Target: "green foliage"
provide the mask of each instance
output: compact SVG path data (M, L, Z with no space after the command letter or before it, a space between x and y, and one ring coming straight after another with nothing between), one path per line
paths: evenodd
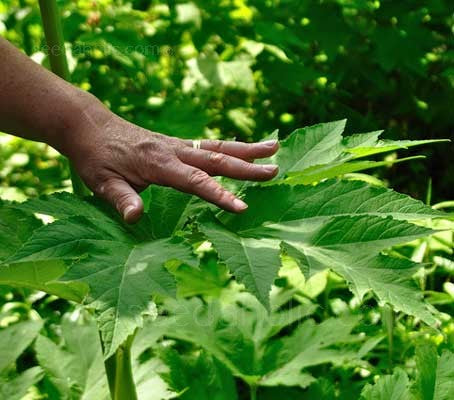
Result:
M0 398L5 399L22 399L30 387L42 379L43 375L43 370L39 367L32 367L21 373L16 372L15 363L18 358L37 336L42 326L42 322L30 320L18 323L0 331Z
M400 399L411 400L415 399L428 400L446 400L451 398L454 394L453 372L452 367L454 360L454 353L445 350L439 357L434 345L421 345L416 351L417 372L416 381L410 383L407 375L402 369L396 369L393 375L382 376L375 385L367 385L362 392L362 399L367 400L394 399Z
M89 295L84 302L97 310L99 317L98 322L100 326L105 347L106 357L110 356L116 349L141 323L141 315L148 312L150 292L171 295L175 290L172 276L164 268L164 262L175 259L192 263L191 249L176 238L159 239L153 236L153 229L149 229L150 219L146 215L142 220L141 224L134 229L125 227L117 218L112 218L113 210L90 204L71 195L63 193L25 203L25 208L34 212L47 213L59 219L55 222L37 229L34 234L19 251L5 261L11 271L17 265L64 261L72 267L60 278L64 281L74 281L88 285L90 289Z
M407 196L360 181L329 178L343 174L341 166L350 163L352 158L396 149L404 144L377 142L378 133L358 135L343 140L344 121L298 129L287 138L273 161L280 164L280 175L266 184L243 184L225 180L226 184L237 187L250 206L247 212L237 215L221 212L193 197L167 188L153 187L143 194L147 212L136 226L125 225L113 209L96 199L80 199L68 193L58 193L29 200L23 203L3 203L0 209L5 218L0 233L10 245L0 265L0 283L47 291L70 300L77 300L94 311L103 342L105 359L111 356L123 342L148 320L156 317L156 301L166 315L147 323L140 339L168 337L203 348L202 354L179 354L175 349L155 350L170 370L158 372L172 388L168 398L181 391L183 398L208 398L212 392L234 393L234 378L241 379L254 394L258 387L266 393L267 388L280 386L306 388L318 382L313 374L318 366L329 363L342 368L361 365L363 357L380 343L383 337L378 336L365 342L351 331L361 322L357 315L341 315L318 322L307 318L317 310L314 303L295 296L295 290L272 293L278 283L282 260L294 260L307 281L302 292L315 298L328 284L326 269L330 269L345 281L359 303L374 296L380 304L387 304L432 326L439 325L440 313L425 300L411 278L421 266L417 262L390 254L387 248L438 233L420 222L442 218L445 214ZM63 348L44 335L37 339L36 356L46 375L45 383L62 398L86 398L107 391L102 379L101 358L92 324L83 329L64 319L61 327ZM233 290L230 301L220 302L229 279L225 270L218 273L211 267L204 246L209 243L215 250L219 260L245 288L258 298ZM302 176L308 169L322 165L318 183L309 185L293 184L289 177ZM201 380L192 371L202 365L210 377L210 383L196 390L193 380ZM215 297L207 305L197 298L170 300L176 293L178 281L180 295L200 294ZM400 391L406 377L398 376L379 384ZM14 231L20 222L27 221L27 229ZM46 215L46 224L36 219L35 215ZM320 289L313 285L324 274ZM82 347L91 355L81 359ZM156 363L147 355L145 363ZM284 307L289 301L297 303L288 308ZM138 360L137 371L145 368ZM405 142L405 146L425 144ZM294 273L287 269L283 276ZM139 355L150 347L145 345Z
M280 164L280 174L274 181L260 185L221 180L250 204L246 214L235 216L219 211L192 196L155 186L142 193L148 215L135 227L123 225L112 209L94 199L84 202L66 193L37 197L70 188L69 173L63 159L49 147L0 134L0 197L25 203L0 202L0 365L0 399L109 398L94 321L73 302L82 303L94 315L110 354L132 332L137 331L133 349L133 368L139 399L309 399L452 399L452 352L454 348L454 313L452 215L437 211L453 205L447 201L432 208L385 187L389 184L420 199L428 192L426 204L452 198L451 145L437 145L424 149L427 161L393 165L419 156L409 147L452 136L451 106L454 102L452 12L449 1L307 1L257 0L169 2L150 0L60 1L73 82L98 96L116 113L147 128L181 137L235 138L246 141L281 136L281 151L269 161ZM49 65L36 1L0 0L0 33L45 66ZM288 136L297 127L334 119L340 121L303 128ZM384 140L378 131L353 135L386 126ZM395 151L403 149L406 155L398 159ZM433 177L433 191L425 184ZM345 116L351 122L345 131Z
M408 383L408 378L404 371L398 369L394 374L381 377L377 383L373 386L369 385L365 387L362 396L365 400L371 400L400 399L409 399Z
M49 391L62 399L108 399L108 388L103 366L100 348L99 337L96 331L96 326L93 321L84 324L81 317L78 321L71 320L68 314L62 320L61 324L63 345L58 345L44 335L39 336L36 342L36 356L39 363L45 371L46 377L45 385L49 385Z
M181 394L177 397L183 400L187 399L216 400L238 400L237 393L233 377L223 365L213 357L204 352L198 354L186 355L181 355L175 350L171 348L163 348L160 353L161 358L169 368L169 372L161 374L163 378L168 381L171 387L178 390Z
M44 371L43 385L51 398L66 399L84 399L89 400L93 399L106 400L110 398L107 380L105 374L102 354L99 337L96 327L96 323L85 311L77 310L63 316L61 322L61 332L60 343L56 343L44 335L40 335L36 341L34 348L37 360ZM149 400L161 400L174 398L177 394L171 390L158 373L164 373L165 369L158 359L154 358L141 362L137 359L133 359L136 383L140 397ZM42 378L42 373L37 381Z
M169 317L164 317L146 327L145 330L156 330L169 337L187 341L199 345L222 362L232 373L250 385L274 386L278 385L306 387L315 380L308 372L302 372L305 368L325 363L341 364L347 360L358 357L357 353L347 347L341 348L340 345L357 340L350 332L357 322L357 318L347 318L329 319L318 325L311 319L305 321L289 336L276 340L276 335L288 326L313 313L317 307L310 303L283 310L276 309L270 314L251 296L243 293L235 297L236 303L223 305L215 301L205 306L197 299L175 302L170 301L163 306L169 313Z
M444 138L452 136L451 106L454 102L452 23L452 8L447 0L415 1L346 1L342 0L316 1L247 0L239 1L177 1L165 4L155 0L127 1L62 1L64 31L69 48L72 81L99 97L117 113L144 127L181 137L237 137L243 140L258 139L272 127L280 127L285 135L300 126L347 117L351 123L349 132L362 132L386 126L388 137L405 139ZM4 161L0 161L1 178L19 191L32 195L56 187L69 186L60 182L69 177L57 160L41 147L16 142L5 150ZM36 1L2 0L0 4L0 33L46 66L45 44ZM435 147L429 162L386 172L406 192L424 196L425 182L419 182L419 176L434 177L436 201L448 198L454 182L446 169L452 154L448 148ZM23 166L10 156L13 151L29 157ZM7 173L9 161L13 161L13 174Z
M28 346L36 337L43 324L37 321L26 321L11 326L7 329L1 331L1 350L2 358L0 362L0 371L3 372L15 362L16 360Z

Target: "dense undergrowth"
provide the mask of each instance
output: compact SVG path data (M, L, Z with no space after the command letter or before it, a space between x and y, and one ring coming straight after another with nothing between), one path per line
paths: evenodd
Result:
M453 136L450 105L454 103L452 17L448 2L373 1L209 1L175 2L94 0L61 3L74 83L98 95L112 110L147 128L178 136L260 140L280 128L281 149L272 161L280 165L280 175L271 183L255 185L223 180L249 202L249 211L239 217L224 213L188 195L155 186L143 193L147 214L137 227L125 226L108 206L93 199L80 200L70 193L52 193L71 187L64 161L49 147L0 135L0 399L107 399L110 394L102 360L135 333L131 357L139 399L347 399L450 399L454 397L453 248L451 145L446 143L411 142L407 139L446 138ZM34 1L0 0L0 33L46 66L38 9ZM297 127L348 116L347 134L387 127L383 136L402 139L397 142L381 141L378 132L343 137L344 120L289 132ZM429 159L399 163L416 156L413 145ZM413 195L424 203L394 192L388 186ZM105 346L103 355L97 330Z
M5 304L7 328L2 331L5 360L2 390L12 393L38 383L37 390L67 398L108 398L109 393L101 359L108 359L137 336L133 346L133 370L140 398L209 398L213 392L221 399L273 396L273 390L287 390L313 397L312 391L322 391L321 398L360 396L369 399L397 390L420 399L420 392L430 393L430 399L447 399L453 394L452 376L452 284L448 281L452 270L452 225L449 215L369 180L357 172L384 165L380 162L367 160L368 156L432 142L382 141L377 132L342 137L345 120L295 130L281 145L279 152L269 160L280 165L280 172L271 182L256 184L224 180L225 184L239 192L251 208L240 216L219 211L193 196L169 188L151 187L142 193L147 211L138 225L125 225L115 211L97 199L82 199L65 192L35 198L21 203L4 201L0 207L2 251L0 262L0 282L17 289L4 293L12 300L27 293L38 302L61 298L72 302L64 307L71 313L55 325L40 318L25 298ZM429 267L445 276L443 292L425 290L429 299L423 297ZM37 365L22 371L9 368L33 340L32 357ZM411 369L395 360L403 355L396 347L405 345L417 368ZM425 358L431 358L433 378L427 383ZM381 377L375 385L367 384L370 376L394 372L392 376ZM28 311L19 314L12 305L18 303ZM407 373L415 375L415 383L410 383ZM410 160L397 158L385 164ZM388 248L410 242L405 248ZM69 363L72 367L61 369L62 363ZM160 389L150 389L156 380ZM243 396L241 387L249 389Z

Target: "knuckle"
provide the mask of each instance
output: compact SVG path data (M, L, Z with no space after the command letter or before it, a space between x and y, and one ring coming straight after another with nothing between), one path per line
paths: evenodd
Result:
M213 198L214 198L216 202L220 202L226 197L227 193L225 189L221 187L215 187L217 188L213 189Z
M210 178L210 177L206 172L199 170L195 170L190 173L188 180L189 185L192 186L199 186L207 182Z
M263 172L263 168L260 165L248 162L245 162L245 169L248 174L253 175L262 175L264 171Z
M148 158L145 164L145 168L141 167L140 169L142 172L145 183L156 183L160 184L166 182L168 177L168 171L174 170L174 165L178 163L178 159L171 154L166 152L155 155L153 158Z
M219 140L211 140L208 142L209 148L216 152L222 152L222 151L224 147L224 142Z
M217 167L223 165L227 160L226 156L223 154L222 153L210 152L207 156L209 162L212 166Z
M157 142L148 138L139 141L136 145L136 149L139 154L147 154L152 153L159 152L159 146Z

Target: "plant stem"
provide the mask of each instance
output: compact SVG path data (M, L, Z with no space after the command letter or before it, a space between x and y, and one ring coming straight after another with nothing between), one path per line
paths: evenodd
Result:
M46 40L49 51L48 55L52 71L66 81L70 81L70 74L67 61L64 40L62 27L56 0L39 0L40 8ZM133 380L131 362L131 347L134 335L131 335L118 349L112 357L105 361L106 374L108 379L110 392L113 400L137 400L136 388ZM80 178L71 165L70 166L73 191L76 195L83 196L92 194L91 193Z
M48 48L48 55L52 72L68 82L70 81L70 74L66 54L62 26L56 0L39 0L40 9L46 41ZM81 196L90 195L90 191L85 185L72 166L70 164L71 177L73 188L73 192L77 195Z
M113 355L104 361L107 379L112 400L137 400L136 388L133 379L131 359L131 349L135 334L129 336L125 342L118 348L114 355ZM102 349L104 353L104 346L101 338Z
M426 205L431 205L432 197L432 180L433 179L429 178L427 191L426 196Z
M454 201L445 201L434 205L433 208L436 209L450 208L454 208Z
M256 400L257 398L257 385L254 384L249 386L250 390L250 400Z
M115 383L113 400L137 400L137 396L136 389L133 378L131 360L131 348L134 337L132 334L118 349L113 357L116 357L115 374Z
M382 308L382 317L388 340L388 367L390 374L393 366L393 345L394 317L394 313L390 305L386 304Z
M106 360L104 361L105 369L109 387L109 391L112 399L116 398L115 397L115 393L116 371L116 354L113 355Z

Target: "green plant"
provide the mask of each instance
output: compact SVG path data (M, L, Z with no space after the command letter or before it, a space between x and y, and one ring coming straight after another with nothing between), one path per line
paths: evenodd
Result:
M63 79L69 81L70 81L70 72L69 72L64 39L57 2L54 0L40 0L39 5L44 28L47 46L50 49L48 53L52 71ZM89 195L90 192L75 171L71 167L71 178L74 192L79 195Z
M434 345L425 344L416 348L416 362L418 366L418 373L414 382L410 383L407 375L402 369L396 369L392 375L387 375L382 377L373 385L367 385L364 389L362 393L361 399L367 400L382 399L403 399L407 400L418 399L448 400L452 395L454 389L452 365L454 361L454 353L448 351L444 351L439 358Z
M5 399L21 399L26 393L28 388L35 383L42 379L44 374L42 368L38 367L31 368L21 373L17 372L14 366L15 361L37 336L43 325L41 321L33 321L31 320L18 323L5 330L0 331L0 352L2 356L0 363L0 398Z
M187 138L237 138L244 141L259 140L277 126L282 140L296 127L347 116L350 121L345 135L386 127L386 137L407 139L452 137L452 108L454 92L452 37L452 6L448 0L415 1L275 0L194 1L180 0L165 3L154 0L59 0L71 81L96 95L116 113L144 127ZM436 309L437 329L377 301L380 297L369 290L359 302L353 281L325 269L305 279L295 258L280 253L280 268L271 288L270 316L257 316L265 310L238 285L195 223L207 205L171 190L153 188L143 194L159 238L177 234L195 248L197 268L174 261L165 265L176 281L177 300L173 302L161 295L152 296L158 307L147 309L144 327L136 331L131 358L139 399L176 397L187 399L248 399L252 393L262 400L289 399L358 399L365 385L388 381L379 377L400 369L398 383L407 375L411 393L421 396L413 387L422 370L414 351L422 345L430 345L429 367L435 371L434 355L454 350L454 312L452 213L440 218L414 221L438 233L383 251L389 256L412 260L415 269L393 271L389 280L397 279L395 285L374 280L375 287L391 288L405 299L403 306L413 309L414 305L429 318L419 296ZM88 290L84 283L55 281L71 267L73 261L46 261L0 268L0 333L28 321L43 321L40 336L48 338L34 342L14 361L2 346L0 358L12 361L0 375L0 390L6 391L8 400L28 391L26 399L89 398L89 386L74 364L83 363L85 355L67 343L67 317L74 319ZM278 178L283 185L308 184L321 189L319 181L342 174L340 189L360 180L377 187L367 189L386 198L387 185L421 200L425 196L434 209L452 211L451 147L447 145L428 146L423 150L428 159L392 167L396 152L359 159L347 151L347 137L332 154L350 159L333 161L321 167L303 164L314 159L329 160L329 156L315 152L300 162L305 171L296 170ZM298 373L314 380L309 387L256 385L251 391L241 374L254 353L254 372L260 372L261 350L289 340L300 325L314 319L316 328L326 320L361 317L350 333L353 343L333 343L331 351L350 351L358 355L332 364L308 365ZM71 188L70 172L61 156L47 146L0 134L0 198L20 201ZM0 33L35 60L49 68L52 62L48 55L37 2L29 0L0 0ZM48 214L34 218L33 208L14 212L6 202L0 210L0 244L0 259L11 256L44 221L53 221ZM217 326L208 325L216 340L211 347L163 328L182 313L195 329L205 332L194 316L184 312L186 304L200 304L200 313L215 311ZM273 319L273 314L288 313L296 320L268 339L260 330L238 325L230 313L245 315L252 321ZM225 216L204 215L244 240L244 232ZM223 182L259 203L260 192L236 182ZM298 190L278 188L274 181L266 194L302 196ZM96 377L105 377L99 349L89 373ZM96 326L85 312L81 319L90 327L89 341L97 340ZM217 358L230 360L233 346L239 353L233 372ZM291 146L278 157L282 167L292 156ZM105 378L102 389L95 398L110 398ZM50 368L57 356L65 371ZM69 328L85 339L84 328L79 332L75 324ZM370 134L371 147L384 149ZM356 200L360 190L340 199ZM167 203L177 207L161 217ZM369 269L360 276L368 288ZM308 315L298 312L312 305L316 308ZM373 278L389 276L379 268ZM361 168L380 167L365 175ZM94 355L94 348L84 345L87 354ZM416 156L413 149L405 152L406 158ZM341 273L346 260L334 267ZM385 384L385 397L394 386ZM398 212L392 218L411 218ZM427 181L433 182L433 190L427 190ZM423 398L432 398L425 390Z
M438 231L410 222L443 218L445 214L407 196L360 181L332 178L347 172L378 166L356 159L367 156L427 142L380 142L376 133L342 137L345 120L295 130L281 145L281 149L271 161L279 163L280 173L275 180L262 185L224 180L226 184L239 191L249 204L249 210L241 216L220 212L195 197L166 188L152 187L143 193L147 213L136 226L125 225L109 206L94 198L81 199L68 193L59 193L29 200L23 203L1 202L0 235L4 249L0 261L0 283L40 290L83 304L94 313L101 336L108 375L111 356L118 357L125 345L128 353L133 336L149 317L157 313L151 296L174 296L176 291L175 277L182 283L199 270L200 252L207 241L212 244L220 260L244 287L256 296L262 306L248 299L246 303L252 316L274 308L268 297L272 286L278 275L282 257L293 259L307 278L328 268L345 279L359 302L372 294L379 301L435 327L440 314L425 301L411 278L420 265L406 258L393 256L386 248L430 235ZM355 319L345 319L346 333L329 340L330 320L316 326L308 319L291 337L273 342L273 336L286 326L273 323L274 313L260 321L262 328L255 332L246 325L230 332L235 338L240 332L251 351L252 362L246 362L242 352L238 361L231 359L227 337L221 337L222 349L218 348L215 334L208 334L209 330L194 336L192 330L177 329L181 324L167 331L170 335L196 342L250 386L253 399L258 385L307 385L313 381L309 374L301 371L305 366L337 360L360 359L366 352L324 349L339 342L353 340L348 334L355 324ZM291 324L312 312L303 303L292 311L297 316L286 321ZM307 340L303 336L313 331L313 340L306 350L293 343ZM35 214L48 216L54 222L43 224ZM306 352L314 352L314 359L305 362ZM117 399L134 394L122 392ZM166 321L156 323L157 330ZM189 324L194 313L188 312ZM241 313L227 310L228 315Z
M146 128L181 137L198 138L202 136L258 140L273 127L279 127L283 136L298 127L346 117L349 121L348 133L386 128L387 138L415 139L451 137L453 131L451 114L454 97L452 26L453 22L452 7L449 0L410 1L308 0L289 1L275 0L196 1L178 0L167 4L154 0L125 0L79 1L60 0L72 82L96 95L116 113ZM434 146L426 163L412 163L397 169L384 169L378 174L393 182L393 188L423 199L427 182L419 177L432 177L434 184L433 200L437 202L452 199L453 175L449 173L450 149L446 146ZM37 3L27 0L0 0L0 33L44 65L49 66ZM22 188L28 179L6 174L7 181ZM26 184L29 191L41 189L41 180ZM55 185L61 180L57 174Z

